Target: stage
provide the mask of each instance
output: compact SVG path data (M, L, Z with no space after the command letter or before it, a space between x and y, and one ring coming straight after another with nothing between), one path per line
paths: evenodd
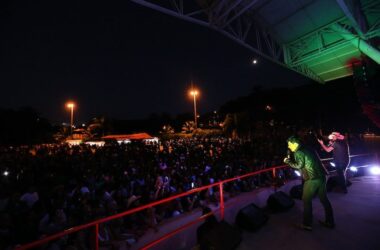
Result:
M328 193L329 198L333 206L336 223L336 229L328 229L321 226L317 220L324 217L324 213L323 208L317 198L313 200L314 223L312 232L304 231L295 228L293 224L302 220L302 201L296 199L296 205L290 210L284 213L272 214L267 224L255 233L243 232L243 241L237 249L242 250L278 249L289 250L300 250L304 249L313 250L361 249L372 250L379 249L380 231L380 176L364 176L351 179L352 184L349 188L348 194L332 192Z
M302 222L302 209L303 205L301 200L296 200L295 206L286 212L276 213L270 213L268 222L256 232L243 231L243 239L237 250L261 250L273 249L296 250L316 250L359 249L372 250L379 249L380 231L380 176L364 176L351 179L352 184L348 189L348 194L329 192L328 196L333 206L336 224L336 229L323 228L317 221L324 218L324 211L317 197L313 200L314 218L313 232L298 230L293 224ZM248 193L243 193L226 201L225 220L234 225L236 213L243 207L253 202L261 207L265 207L268 196L273 193L273 188L261 188ZM160 225L158 232L150 231L136 243L132 245L131 249L138 249L152 240L164 235L172 230L193 220L200 216L200 210L171 219ZM156 245L153 249L200 249L196 245L196 229L201 224L197 224ZM295 180L279 189L287 193L293 185L299 184L301 180ZM214 210L219 208L210 206Z

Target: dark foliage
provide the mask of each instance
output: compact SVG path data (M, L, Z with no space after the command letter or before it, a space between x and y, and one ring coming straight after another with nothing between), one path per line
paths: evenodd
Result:
M36 111L31 108L22 108L17 110L7 109L0 109L0 145L11 145L34 144L39 143L48 142L52 140L52 135L53 129L49 122L45 119L39 116Z
M285 122L287 124L300 124L318 129L330 130L333 129L349 132L364 132L369 128L375 130L374 126L362 112L352 79L346 78L325 85L313 84L290 89L283 88L277 89L253 91L250 95L236 99L227 103L221 107L222 114L248 112L252 123L259 121L268 121L272 120Z

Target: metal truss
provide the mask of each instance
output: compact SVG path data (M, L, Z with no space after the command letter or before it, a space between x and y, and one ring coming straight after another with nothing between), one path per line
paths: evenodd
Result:
M364 16L360 7L360 1L348 0L336 0L336 1L342 10L356 32L361 38L364 38L364 34L365 34L367 30L367 26L365 16Z
M272 33L270 25L264 24L257 11L271 1L247 0L206 0L202 1L178 0L130 0L141 5L178 18L210 28L224 35L245 47L249 49L256 54L271 61L293 70L318 82L322 83L325 81L312 71L308 66L310 61L338 50L351 45L344 33L346 32L371 44L371 39L380 36L380 1L374 0L367 0L365 5L361 6L359 0L335 0L346 16L287 44L282 44L275 39L276 35ZM371 20L376 20L369 25L366 18L371 17Z
M338 49L349 44L343 37L338 37L332 41L326 38L336 35L336 31L332 28L336 24L343 25L346 29L350 24L347 22L343 23L342 20L337 22L331 23L327 26L321 28L288 44L284 45L285 57L285 62L289 65L295 67L315 58L319 55L325 54L331 52L333 52Z
M268 2L264 2L257 0L252 0L248 1L244 0L195 1L185 0L131 0L132 2L178 18L210 28L222 34L249 49L256 54L262 57L301 74L323 84L322 79L308 68L307 65L293 64L287 62L292 62L294 53L292 47L285 47L279 43L271 32L270 26L266 25L255 10L264 6Z
M345 39L345 35L349 34L354 38L358 38L371 44L371 39L380 36L380 1L373 1L364 6L358 5L359 1L351 0L336 0L339 5L345 14L345 17L335 21L296 40L284 45L285 63L292 67L299 67L316 58L333 52L350 44L350 40ZM369 17L371 15L377 19L369 27L365 17ZM330 38L336 34L335 39Z

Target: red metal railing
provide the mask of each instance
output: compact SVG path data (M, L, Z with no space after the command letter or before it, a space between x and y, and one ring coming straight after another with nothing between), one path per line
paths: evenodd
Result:
M218 186L220 194L220 208L221 218L224 218L224 205L223 184L237 180L253 176L272 171L273 177L275 177L276 173L276 169L283 168L287 167L287 165L282 165L253 172L243 175L228 179L223 180L212 184L197 188L192 189L186 192L176 195L157 201L135 208L126 211L115 215L110 216L85 224L78 226L73 227L66 230L62 232L52 235L46 237L31 243L27 244L17 247L17 249L28 249L40 246L49 242L60 238L67 235L83 230L93 228L95 236L95 249L99 249L98 233L99 229L99 224L107 222L116 219L129 215L133 214L146 209L195 193L214 187ZM204 219L213 213L210 214L202 216L195 221L189 223L183 226L164 236L157 240L150 243L142 249L147 249L177 233L194 224Z
M239 176L223 180L212 184L197 188L192 189L186 192L176 195L157 201L135 208L126 211L115 215L110 216L85 224L78 226L73 227L66 230L62 232L52 235L46 237L31 243L16 247L16 249L28 249L40 246L49 242L60 238L67 235L83 230L93 228L95 237L94 241L95 249L98 250L99 248L99 241L98 237L99 229L99 224L103 223L129 215L133 214L146 209L171 201L182 197L208 189L214 187L218 186L220 195L220 205L219 207L221 219L225 218L224 217L224 210L225 206L224 201L223 184L261 174L267 172L272 172L272 177L275 178L277 169L289 167L286 165L280 165L246 174ZM190 226L203 220L209 216L213 214L213 212L202 216L191 222L186 224L150 243L141 249L147 249L167 239ZM349 157L363 156L368 154L361 155L353 155ZM321 159L324 161L331 160L330 158L328 159Z

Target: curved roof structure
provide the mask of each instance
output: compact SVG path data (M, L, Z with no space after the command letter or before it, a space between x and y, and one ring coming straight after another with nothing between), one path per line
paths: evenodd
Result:
M150 135L146 133L137 133L133 134L125 134L111 135L103 136L102 139L107 139L124 140L128 139L131 140L137 140L150 139L155 138Z
M321 83L350 75L352 75L352 63L360 59L364 54L380 65L380 55L378 39L380 35L380 1L376 0L293 0L289 1L281 0L130 0L136 3L191 22L208 27L221 33L253 51L261 56L298 72L316 81Z

